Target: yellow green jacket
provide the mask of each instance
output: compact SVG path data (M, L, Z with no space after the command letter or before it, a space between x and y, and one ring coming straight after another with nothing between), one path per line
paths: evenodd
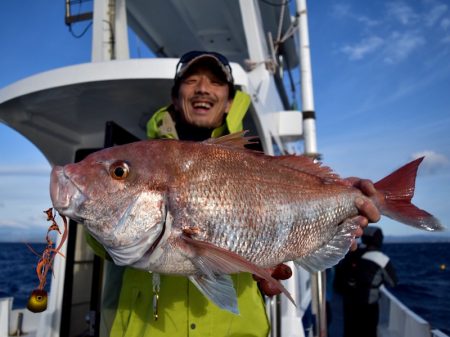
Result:
M116 337L120 336L135 337L179 336L202 337L238 336L257 337L267 336L269 332L269 324L265 309L264 301L255 281L250 273L242 273L232 276L238 299L239 316L221 309L211 302L185 277L179 276L161 275L158 308L158 320L154 319L152 274L141 270L116 266L106 260L106 277L101 316L101 336L107 336ZM212 138L228 133L242 130L242 121L249 106L250 98L238 90L229 112L223 125L212 131ZM148 122L147 127L147 137L152 138L178 138L173 120L166 107L156 112ZM102 250L98 244L91 239L91 245L101 256Z

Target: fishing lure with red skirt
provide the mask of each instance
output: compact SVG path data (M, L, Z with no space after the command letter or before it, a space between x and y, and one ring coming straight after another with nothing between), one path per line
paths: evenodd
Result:
M54 249L55 244L49 235L52 231L56 231L61 235L60 229L54 218L53 208L50 208L43 212L47 214L47 220L52 222L48 229L46 237L47 246L42 254L40 255L33 250L30 246L28 246L36 255L40 256L36 268L36 273L39 280L39 284L37 288L33 290L28 300L27 309L35 313L42 312L47 309L48 297L47 291L43 288L45 287L47 274L51 267L54 259L57 254L64 256L60 251L67 238L67 221L65 217L61 216L64 223L64 230L59 245Z

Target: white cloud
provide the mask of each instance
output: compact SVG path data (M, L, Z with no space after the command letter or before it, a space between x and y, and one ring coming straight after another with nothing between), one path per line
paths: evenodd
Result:
M441 20L440 25L442 29L447 30L450 28L450 18L446 17Z
M360 22L364 24L365 26L370 27L376 26L380 24L380 22L376 20L369 18L365 16L356 16L355 19Z
M426 14L424 16L424 20L426 25L428 26L432 26L447 12L448 8L448 6L444 4L438 4L434 6L433 6L430 11Z
M450 160L445 155L429 150L418 152L412 154L413 160L421 157L425 157L420 167L420 172L424 174L431 175L441 171L450 167Z
M332 10L331 14L335 17L340 18L344 18L350 15L350 6L347 4L334 4L332 7L331 12Z
M352 10L348 4L337 4L332 7L332 15L337 18L340 19L350 19L354 20L363 24L367 27L372 27L377 25L381 23L380 22L366 16L357 14Z
M52 168L48 165L3 165L1 166L0 167L0 175L49 175Z
M385 53L384 62L392 64L397 63L403 60L409 56L412 52L421 46L425 44L426 40L417 32L407 31L409 32L396 32L398 31L392 33L387 42L387 47Z
M2 219L2 220L0 223L0 227L6 228L10 228L11 230L28 229L30 228L30 225L23 222L24 221L19 221L11 219Z
M413 31L401 32L395 31L386 40L378 36L372 36L364 38L359 42L353 45L347 45L341 48L341 51L348 56L350 60L360 60L367 56L378 52L383 53L385 62L389 64L394 64L402 61L408 57L412 53L421 46L425 44L426 40L424 38L419 32Z
M413 24L418 21L419 17L420 16L416 14L413 9L404 3L404 2L399 1L397 2L391 2L387 4L387 11L389 15L402 24L405 25Z
M354 45L347 45L342 48L342 52L348 55L351 60L358 60L364 58L368 54L372 53L381 47L384 43L383 39L377 36L372 36L364 39L358 43Z

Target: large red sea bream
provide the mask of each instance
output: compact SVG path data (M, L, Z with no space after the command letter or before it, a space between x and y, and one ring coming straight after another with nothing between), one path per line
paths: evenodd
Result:
M199 143L170 140L148 140L106 149L92 154L79 163L54 167L51 176L51 196L53 205L59 213L81 223L104 247L116 264L161 273L186 275L207 297L223 308L237 313L236 296L229 273L250 272L268 280L274 281L265 269L286 261L293 261L308 270L322 270L337 263L348 251L356 225L346 220L359 214L353 202L357 197L366 198L361 192L327 168L303 156L269 156L245 149L246 139L239 133ZM411 204L417 169L422 159L417 159L376 183L377 194L373 199L382 214L409 225L428 230L439 230L443 227L435 217ZM289 295L279 282L279 288Z

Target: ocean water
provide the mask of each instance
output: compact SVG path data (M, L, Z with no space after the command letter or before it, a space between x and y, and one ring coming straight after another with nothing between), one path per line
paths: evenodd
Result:
M0 297L14 297L13 308L21 308L26 307L29 295L40 284L36 273L36 267L39 257L33 253L25 243L0 243ZM42 254L46 246L45 244L29 244L38 254ZM48 292L51 281L51 271L49 271L47 278L47 283L45 288Z
M396 287L388 288L404 305L431 324L432 329L439 329L450 337L450 243L428 243L385 243L382 249L391 259L396 271L399 283ZM331 319L329 330L329 337L341 337L343 326L342 299L338 294L334 294L331 306Z
M441 330L450 336L450 243L390 243L384 245L383 250L393 260L399 279L399 283L397 287L390 289L401 301L416 313L431 323L432 327ZM25 307L30 293L39 284L35 269L38 258L24 243L0 243L0 297L14 296L13 308ZM42 253L45 248L45 244L30 244L36 252ZM51 282L51 275L47 276L47 291Z
M450 336L450 243L392 243L384 245L383 251L390 257L395 267L399 281L398 285L390 290L394 295L414 312L431 323L432 328L438 329Z

